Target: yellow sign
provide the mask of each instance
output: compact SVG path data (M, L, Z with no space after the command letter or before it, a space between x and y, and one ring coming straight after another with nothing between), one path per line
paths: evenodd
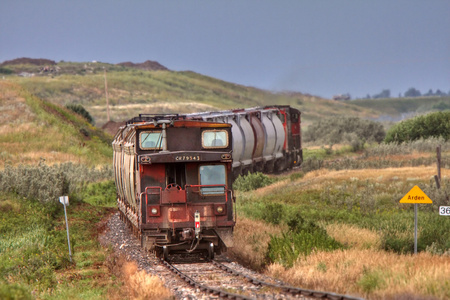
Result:
M416 185L400 200L400 203L425 204L431 204L432 200Z

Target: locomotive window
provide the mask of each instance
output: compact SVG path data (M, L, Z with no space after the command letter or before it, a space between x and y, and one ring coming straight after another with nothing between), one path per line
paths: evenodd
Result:
M207 130L202 132L202 144L203 148L227 148L228 146L228 135L227 131L223 130Z
M162 133L159 131L155 132L141 132L140 135L140 148L144 150L148 150L149 149L154 150L161 149L162 145L161 140L162 142Z
M292 114L292 122L296 123L298 120L298 114Z
M209 187L202 187L200 192L204 195L211 195L224 194L225 192L226 177L225 166L223 165L203 165L199 167L200 181L200 185L223 185L225 186Z

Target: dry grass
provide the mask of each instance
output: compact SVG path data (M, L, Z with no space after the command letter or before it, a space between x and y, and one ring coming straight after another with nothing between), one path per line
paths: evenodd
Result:
M342 244L353 249L357 249L361 250L366 249L378 250L381 246L381 238L379 234L373 231L367 229L359 228L353 225L341 224L330 224L325 226L328 235L329 235Z
M241 217L239 217L234 232L234 247L229 251L229 255L246 265L250 266L256 270L261 270L264 266L266 259L265 255L266 255L271 236L281 234L283 228L279 227L260 221L253 220Z
M426 181L436 174L436 167L426 166L420 167L389 168L383 169L369 169L347 170L334 171L332 170L322 169L307 173L304 177L296 181L308 189L319 189L331 182L339 183L340 182L346 182L357 179L358 180L375 180L380 183L389 183L394 180L405 181L412 178L419 180L424 180ZM442 176L450 176L450 169L442 169L441 172Z
M434 256L428 253L421 253L417 255L399 255L392 253L367 249L363 250L354 249L330 252L319 252L297 261L291 269L286 269L278 264L270 265L267 269L267 273L291 284L309 289L334 291L338 293L357 295L363 295L370 299L397 299L406 295L408 299L417 299L431 296L440 299L450 299L450 287L449 283L450 273L450 256Z
M159 114L172 113L179 113L179 114L196 112L201 111L214 111L218 108L207 104L191 102L180 102L175 100L170 102L164 102L145 104L131 104L110 106L110 114L112 120L120 121L124 121L143 113ZM93 106L87 107L91 115L95 118L97 125L101 125L106 123L106 107L102 105Z
M278 181L271 185L264 187L252 192L255 195L261 197L276 193L284 192L288 189L293 189L297 191L308 190L321 190L332 183L337 184L354 181L369 181L376 182L380 184L390 184L394 181L406 182L410 179L428 181L436 174L436 167L428 166L410 167L397 168L375 169L366 169L344 170L334 171L336 170L320 169L315 171L309 172L303 177L293 181L289 179ZM442 177L450 177L450 169L441 169Z
M6 81L0 81L0 125L11 124L19 124L28 123L34 120L35 116L27 105L24 97L20 96L20 91L17 86Z
M127 262L122 266L123 277L125 281L126 286L132 299L168 299L172 297L172 295L169 290L165 287L163 283L159 278L160 277L150 275L143 270L139 271L135 262Z
M392 155L390 155L386 156L385 158L390 160L391 161L404 161L427 157L434 157L437 155L433 153L418 152L416 151L410 154ZM373 157L369 157L365 160L370 161L374 161L379 160L379 157L375 156L371 156Z

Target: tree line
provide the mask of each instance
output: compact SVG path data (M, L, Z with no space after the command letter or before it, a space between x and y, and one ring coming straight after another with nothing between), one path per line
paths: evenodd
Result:
M412 87L405 91L403 95L401 93L397 96L400 98L403 97L407 98L416 97L420 97L425 96L423 97L435 96L439 97L450 96L450 89L447 93L437 88L434 92L431 88L425 93L423 93L419 90L413 87ZM368 94L362 99L371 99L392 98L390 89L384 89L379 93L372 95ZM334 100L352 100L351 94L347 93L345 94L332 96Z
M432 96L437 96L441 97L450 95L450 90L447 94L439 89L435 91L432 90L434 89L429 89L427 93L422 94L421 91L413 87L410 87L403 95L399 93L398 97L405 97L409 98L411 97ZM383 89L380 93L372 95L367 94L366 99L371 99L390 98L391 96L391 91L388 89Z

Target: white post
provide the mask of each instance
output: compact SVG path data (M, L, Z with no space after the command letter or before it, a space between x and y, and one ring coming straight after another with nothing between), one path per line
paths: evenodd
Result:
M67 235L69 251L69 254L70 262L72 262L72 257L70 241L69 228L68 219L67 217L66 204L69 205L69 201L68 196L61 196L60 198L60 202L62 203L64 207L65 219Z

